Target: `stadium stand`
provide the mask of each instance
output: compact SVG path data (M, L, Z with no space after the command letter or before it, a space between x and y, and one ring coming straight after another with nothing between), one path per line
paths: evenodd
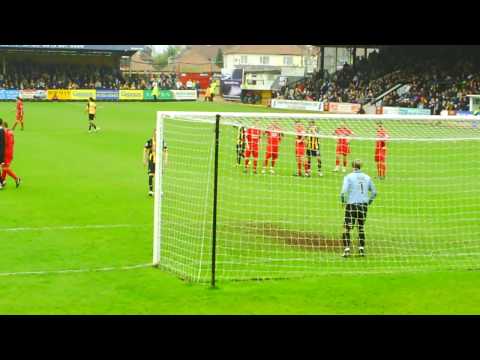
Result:
M429 108L434 114L439 114L441 110L468 110L469 101L467 95L480 92L480 66L478 59L479 48L464 49L461 56L447 47L426 47L422 53L418 48L411 49L403 47L396 47L373 53L366 59L362 59L353 66L345 64L342 70L330 75L317 73L310 78L289 87L283 87L278 96L292 100L308 100L329 102L370 103L380 102L384 106L397 106L413 108ZM378 96L392 90L384 96Z

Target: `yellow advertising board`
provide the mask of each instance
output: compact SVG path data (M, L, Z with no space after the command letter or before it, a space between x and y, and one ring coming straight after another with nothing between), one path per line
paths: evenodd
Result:
M48 90L47 93L47 99L50 100L71 100L72 98L72 90L62 89L54 89L52 90Z
M81 89L77 90L71 90L71 99L74 100L88 100L91 96L94 100L96 97L96 90L94 89Z
M122 100L143 100L144 96L144 94L143 90L120 90L119 93L119 99Z

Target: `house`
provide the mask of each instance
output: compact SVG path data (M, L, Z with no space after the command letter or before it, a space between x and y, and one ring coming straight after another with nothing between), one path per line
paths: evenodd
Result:
M121 58L120 65L120 71L125 74L153 74L158 73L158 69L153 65L152 50L150 47L146 46L143 51L137 51L136 53L129 57L126 56Z
M174 58L169 60L169 64L161 69L163 71L181 73L220 73L221 69L215 62L216 57L219 49L223 49L227 46L223 45L188 45Z
M290 74L293 76L301 76L305 74L305 67L307 64L308 70L315 70L308 65L316 64L317 51L308 46L302 45L234 45L227 47L224 51L224 68L231 70L237 68L241 68L253 70L254 69L276 70L286 76Z

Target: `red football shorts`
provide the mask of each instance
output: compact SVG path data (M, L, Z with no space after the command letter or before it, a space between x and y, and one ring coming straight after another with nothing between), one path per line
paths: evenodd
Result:
M16 114L16 121L19 122L23 122L23 115L19 114Z
M297 146L296 149L296 156L298 157L305 156L306 148L305 146Z
M277 146L273 145L268 145L267 148L266 159L270 159L271 158L274 160L278 159L278 155L279 149L278 144Z
M375 154L375 162L384 162L386 158L386 150L376 149Z
M253 154L253 156L256 160L258 157L258 144L254 144L249 146L248 147L245 152L245 158L250 158Z
M349 154L350 152L350 148L348 144L337 144L336 150L336 154L339 155L344 155L344 156Z

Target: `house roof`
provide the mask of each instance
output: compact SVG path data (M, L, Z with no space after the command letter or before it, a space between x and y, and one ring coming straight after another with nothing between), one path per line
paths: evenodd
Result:
M233 45L228 47L224 50L224 54L251 54L274 55L298 55L300 56L305 54L305 46L301 45Z
M225 45L190 45L179 53L173 60L173 62L163 67L161 71L195 72L220 72L221 68L211 62L215 59L219 49L225 48Z
M152 56L145 53L140 52L136 52L131 58L131 65L130 67L126 66L121 66L121 70L126 71L126 70L130 70L133 72L152 72L156 71L151 57Z

